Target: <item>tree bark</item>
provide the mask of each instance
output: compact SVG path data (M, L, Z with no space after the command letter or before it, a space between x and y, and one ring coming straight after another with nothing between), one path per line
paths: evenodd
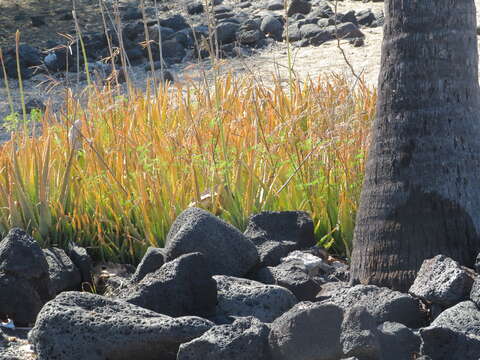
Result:
M357 216L351 267L352 280L406 291L412 283L423 260L441 253L471 267L480 248L480 116L478 76L478 59L476 29L476 13L474 0L386 0L384 36L378 90L377 116L372 129L372 141L366 166L365 178Z

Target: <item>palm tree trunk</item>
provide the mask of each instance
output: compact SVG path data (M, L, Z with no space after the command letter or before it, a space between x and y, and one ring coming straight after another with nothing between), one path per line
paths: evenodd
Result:
M386 0L384 36L378 90L377 116L373 126L372 140L356 224L351 269L352 280L405 290L410 287L423 260L440 253L449 256L467 266L471 266L480 248L480 111L478 77L478 60L476 30L476 13L474 0Z

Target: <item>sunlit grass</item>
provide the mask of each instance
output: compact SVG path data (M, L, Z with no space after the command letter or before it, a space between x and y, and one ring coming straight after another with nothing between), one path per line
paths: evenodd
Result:
M314 219L316 236L322 244L348 256L362 179L370 124L373 117L376 99L374 91L358 85L352 91L352 84L341 78L333 76L303 83L295 81L287 91L277 84L269 88L249 79L228 78L216 81L212 90L192 84L159 89L157 97L133 92L125 98L117 97L105 89L91 90L90 101L81 106L70 97L60 119L47 110L42 121L42 135L34 138L19 134L0 148L0 231L4 233L14 226L25 228L45 246L61 246L71 239L89 248L97 257L118 261L136 262L148 245L161 246L175 217L190 204L205 207L243 230L250 214L264 210L302 209L308 211ZM68 135L70 126L77 120L81 121L81 150L74 149Z

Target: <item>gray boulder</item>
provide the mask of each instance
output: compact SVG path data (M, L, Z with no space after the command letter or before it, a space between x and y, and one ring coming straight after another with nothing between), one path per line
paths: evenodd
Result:
M371 9L364 9L366 10L362 10L357 13L356 12L356 16L358 24L365 26L370 26L375 20L375 16Z
M327 27L326 30L328 30L334 38L344 39L359 38L364 38L365 36L358 27L358 26L350 22L339 24L336 27L333 25Z
M265 38L264 34L262 33L260 29L255 29L249 30L240 28L239 32L237 34L237 40L241 45L255 46L259 45L259 42Z
M214 14L218 14L229 13L233 11L233 9L231 6L227 5L216 5L218 6L214 6L213 9Z
M319 35L319 33L325 32L325 29L322 28L316 24L305 24L300 27L300 31L303 39L304 38L309 39Z
M479 275L480 273L480 253L479 253L476 258L476 260L474 266L475 270Z
M48 265L43 252L35 240L25 232L18 228L14 228L9 231L7 235L0 243L0 272L12 276L29 280L37 291L42 300L49 300L51 295L48 269Z
M25 44L21 44L18 48L18 64L20 68L20 72L22 79L27 79L33 76L34 72L30 67L39 66L42 64L42 57L40 51L36 48L32 46ZM4 59L5 69L8 77L18 79L17 64L17 50L15 46L13 46L5 49L4 53ZM3 69L2 74L0 77L3 77Z
M304 40L308 40L308 43L313 46L318 46L328 41L334 40L335 38L335 32L332 32L331 26L327 26L329 27L324 28L316 34L310 38Z
M308 14L311 10L311 4L309 1L303 0L291 0L289 4L289 6L287 10L287 16L291 16L295 14Z
M184 254L195 252L200 252L205 255L210 266L213 274L217 274L235 276L243 276L249 272L259 261L258 253L254 244L249 240L237 229L207 211L197 208L189 208L179 215L173 224L167 236L166 243L166 260L170 261Z
M157 42L160 42L160 37L162 41L162 42L171 38L174 36L175 32L173 29L155 24L148 28L149 32L150 39Z
M461 267L459 263L443 255L438 255L430 259L425 260L420 268L416 278L408 292L413 295L434 304L438 304L444 307L452 306L464 300L468 299L473 282L472 277Z
M232 22L221 22L216 28L216 38L219 44L228 44L234 42L236 38L236 34L240 27L240 25Z
M165 19L160 19L160 25L163 26L173 29L175 31L179 31L186 28L189 28L189 25L187 21L183 16L179 14L175 14L175 15L169 17Z
M357 306L345 311L340 340L340 342L345 356L354 356L364 360L375 360L379 359L380 349L380 343L376 326L376 321L367 311L364 307Z
M29 281L24 279L20 279L2 274L0 277L0 318L4 319L9 318L14 320L17 326L31 326L35 321L37 315L45 302L40 298L38 293Z
M335 268L325 261L324 250L316 247L306 250L297 250L290 253L284 258L282 258L282 262L296 262L304 266L306 272L312 276L327 274L332 274L335 270Z
M333 273L329 273L328 276L328 280L330 281L334 281L338 282L339 281L348 282L350 278L350 272L349 265L339 261L334 261L330 263L330 264L333 269Z
M187 12L189 15L193 15L200 14L204 12L204 8L203 4L199 1L195 1L187 5Z
M257 214L251 216L248 221L247 227L244 233L247 237L257 245L267 241L274 241L278 242L289 241L297 243L299 248L307 248L315 245L316 241L314 235L314 228L312 219L308 213L301 211L284 211L282 212L264 212Z
M260 26L260 30L266 35L267 35L278 41L282 41L283 25L275 16L268 15L263 18Z
M378 324L388 321L398 322L412 328L420 328L426 321L426 314L422 309L420 302L412 296L385 288L381 288L373 285L355 285L357 286L346 288L341 288L326 301L336 304L346 310L354 306L364 306L370 314L374 317Z
M64 250L57 248L51 248L43 250L49 269L49 276L53 293L56 294L66 290L74 290L80 288L81 279L81 275L79 270L67 255Z
M279 242L275 241L266 241L257 245L257 249L259 254L260 261L260 265L265 266L275 266L280 264L282 258L287 256L291 252L299 248L296 243L291 241L283 241Z
M248 1L243 1L239 3L237 3L237 7L243 9L248 8L252 6L252 3Z
M326 18L322 18L320 19L316 22L318 26L322 27L320 28L325 28L330 25L331 25L330 20L331 19Z
M316 296L315 300L318 301L324 301L329 299L334 296L338 293L340 292L344 292L350 287L348 283L339 281L337 282L328 282L324 284L321 285L321 289L320 290Z
M316 4L315 4L313 10L308 14L308 18L317 18L315 19L322 18L327 18L327 19L333 16L334 12L332 8L327 2L328 1L321 1Z
M476 307L480 307L480 277L478 276L477 276L474 281L470 294L470 299L478 306Z
M14 320L17 325L23 326L27 326L35 321L35 318L42 305L46 302L53 296L51 286L48 269L48 265L43 252L34 239L20 229L14 227L0 243L0 318L6 318L7 316Z
M289 26L284 28L284 31L282 37L286 40L290 42L295 42L301 40L302 36L300 30L300 26L298 23L294 23L289 25Z
M44 306L38 316L35 326L29 334L29 339L37 354L39 360L103 360L107 359L124 360L131 359L154 360L160 359L169 360L175 360L180 344L190 341L200 336L212 327L212 322L196 317L189 317L171 318L122 301L108 299L94 294L75 292L64 292Z
M141 261L137 267L135 272L132 277L131 282L138 282L142 280L147 274L154 272L163 266L165 262L165 250L162 248L149 247L146 252Z
M92 273L93 263L90 257L85 248L78 246L71 241L68 245L66 252L67 254L80 271L81 275L81 281L84 283L88 283L93 284Z
M182 61L186 54L185 46L179 41L175 38L171 38L162 42L162 56L168 61L172 63L178 63ZM157 58L157 56L154 57Z
M200 337L181 345L178 353L177 360L238 360L265 360L269 359L268 352L268 337L270 330L267 326L254 317L237 318L232 324L226 325L214 326Z
M378 330L377 335L380 343L381 353L379 357L381 359L396 360L401 360L414 359L416 354L418 354L420 349L420 337L409 328L400 323L390 322L386 322L378 326Z
M432 326L420 330L420 333L422 341L420 353L430 359L437 360L446 359L478 360L480 356L480 337L475 335L467 334L443 327L438 327Z
M238 31L236 35L237 40L241 45L256 46L260 44L258 43L266 37L260 29L260 25L257 21L253 20L248 20L243 22Z
M123 300L138 306L163 314L175 317L187 315L208 316L214 313L217 300L216 282L213 278L206 259L200 252L185 255L165 264L159 269L153 273L148 274L138 283L122 289L118 297Z
M313 221L307 213L299 211L285 211L283 212L263 212L258 214L252 215L249 219L246 231L244 233L257 247L259 253L261 265L266 266L275 266L279 264L282 257L286 256L291 252L297 249L313 246L315 243L313 228Z
M273 11L278 10L283 10L284 8L284 1L282 0L270 0L266 6L266 9L269 10Z
M468 301L464 301L442 312L431 324L431 326L448 328L456 332L463 333L471 335L480 336L480 311L474 302Z
M351 10L343 14L337 14L337 16L339 19L341 23L345 23L350 22L356 25L357 25L357 20L355 14L355 10Z
M303 263L296 261L287 261L275 267L266 267L259 270L256 274L254 279L265 284L272 284L279 285L288 289L301 301L314 301L321 288L321 284L313 277L309 275L308 271Z
M232 22L237 22L235 18L235 14L232 12L220 12L222 13L218 13L214 14L215 19L219 22L228 21L232 20Z
M335 360L340 358L342 354L342 350L340 340L341 329L343 318L343 310L338 306L331 304L325 304L302 302L295 306L272 323L269 338L269 344L272 358L276 360Z
M213 276L217 283L218 297L218 302L216 312L216 322L223 323L231 322L232 317L241 317L252 316L263 322L267 323L271 322L295 305L298 301L294 295L288 290L282 287L273 285L267 285L251 280L225 276Z

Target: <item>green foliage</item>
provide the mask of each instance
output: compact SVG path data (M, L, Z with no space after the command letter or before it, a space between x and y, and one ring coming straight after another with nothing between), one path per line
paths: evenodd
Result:
M193 85L158 89L156 97L132 92L127 98L117 99L109 89L91 89L90 100L82 107L71 97L60 124L48 111L44 114L34 113L30 119L42 121L42 134L34 138L21 131L0 148L0 232L4 233L13 226L23 227L45 246L62 246L71 240L89 248L99 259L136 263L148 245L161 246L171 224L177 215L188 206L202 206L243 230L249 215L263 210L289 210L296 209L308 211L314 219L316 236L320 243L336 253L349 255L356 209L362 181L369 129L375 106L375 92L361 86L354 91L346 80L334 77L301 83L295 82L286 90L277 82L270 88L248 79L238 80L229 78L217 80L212 90L203 89ZM81 122L77 136L81 148L73 147L71 126L75 119ZM12 115L10 123L17 125L19 116Z

